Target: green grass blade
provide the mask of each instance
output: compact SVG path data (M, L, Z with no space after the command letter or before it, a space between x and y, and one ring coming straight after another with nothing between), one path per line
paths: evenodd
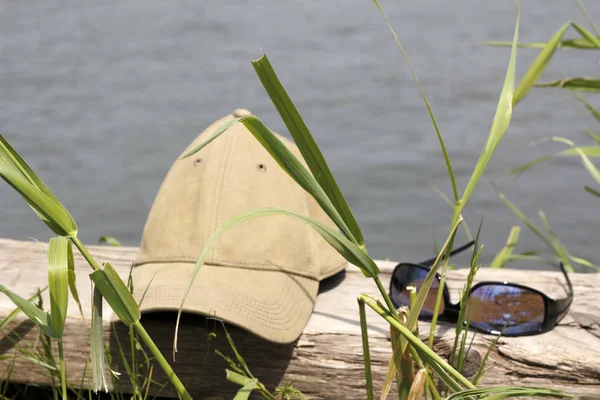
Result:
M90 344L91 348L92 376L92 386L94 391L97 392L102 389L108 394L108 389L105 364L104 351L103 320L102 322L103 306L102 295L96 286L93 291ZM127 366L126 361L123 365Z
M510 57L505 79L498 103L488 139L475 167L471 177L467 185L460 201L460 205L455 212L455 217L464 207L486 168L496 148L504 136L509 125L511 119L514 100L513 94L515 91L514 87L515 81L516 59L517 52L516 45L518 41L519 23L519 7L517 7L517 14L514 35Z
M68 239L63 237L50 238L49 244L48 257L48 277L50 301L50 312L52 325L59 339L62 338L62 334L65 326L68 303L69 287L69 281L68 277L69 267L69 257L70 243Z
M442 136L430 105L421 86L416 74L398 37L387 17L387 16L378 2L378 0L373 0L375 4L384 18L398 45L416 84L420 92L422 98L425 104L437 135L446 164L447 169L452 186L455 202L459 201L459 196L454 173L450 158L448 153Z
M322 237L343 257L352 264L358 267L366 277L376 277L379 273L379 269L373 260L357 245L336 231L310 218L284 210L275 208L265 208L261 209L256 209L236 215L226 221L216 229L206 242L195 265L185 290L179 310L175 329L174 342L174 356L177 351L177 343L179 323L185 301L188 295L192 285L205 261L216 242L221 235L238 224L251 219L279 215L294 217L306 223Z
M77 289L76 280L75 266L72 248L72 244L69 240L67 247L67 252L68 274L68 283L69 289L74 300L78 306L82 318L84 318L82 306L80 301L79 296Z
M58 199L12 147L4 137L0 134L0 176L10 185L22 195L27 202L47 225L58 235L63 236L77 235L77 227L75 221Z
M127 326L129 326L139 321L140 317L140 312L136 302L124 282L111 264L107 262L104 264L102 269L97 270L90 274L90 277L102 295L122 322Z
M293 138L309 168L315 178L352 233L358 245L364 247L364 238L359 226L344 197L325 159L310 132L289 96L279 80L266 55L259 59L251 62L262 84Z
M54 233L60 236L74 236L77 232L77 228L75 222L63 206L57 205L54 201L35 186L28 182L24 177L4 168L0 165L0 176L15 190L19 193L38 216Z
M478 386L481 380L483 379L484 375L485 366L493 348L495 348L495 347L499 340L502 336L501 335L497 335L492 342L488 348L485 355L484 356L478 369L475 376L472 381L475 386Z
M360 245L358 241L323 189L319 184L316 179L301 163L281 141L277 138L271 130L267 127L257 118L253 116L246 116L239 119L271 155L284 171L291 177L305 190L314 197L319 205L338 227L351 241Z
M366 311L364 303L359 296L358 300L359 310L359 317L361 330L361 334L363 350L363 359L365 371L365 375L367 396L367 400L374 400L373 383L370 353L367 324L366 319Z
M4 329L13 318L21 312L21 309L17 307L7 315L4 319L0 320L0 332ZM40 294L46 290L47 290L48 286L47 286L39 292L27 299L28 302L33 302L33 300L37 298Z
M549 82L539 83L535 84L536 87L557 87L566 89L579 91L592 92L596 93L600 92L600 79L596 78L580 77L574 78L567 78L562 80L558 80Z
M451 209L454 209L455 205L439 188L433 185L432 184L432 189L442 198ZM462 225L468 240L471 241L473 240L473 236L469 227L469 226L465 220ZM437 253L437 243L435 247Z
M249 397L253 389L255 389L258 385L258 380L256 379L252 379L239 390L238 391L235 396L233 400L247 400Z
M400 332L417 352L421 358L452 390L456 391L461 390L461 385L467 388L472 389L476 388L469 381L453 368L445 361L410 331L407 326L403 325L398 319L382 306L380 302L368 295L363 295L360 296L364 303L385 319L391 325Z
M246 116L239 119L228 121L218 128L217 133L225 128L221 134L236 123L242 123L268 152L283 170L298 184L313 197L324 211L345 235L354 243L358 243L352 232L327 195L315 178L309 171L274 134L271 130L267 127L256 116ZM199 149L203 148L208 142L198 145Z
M442 247L435 262L432 266L430 271L423 282L414 302L412 302L405 326L410 332L414 332L418 327L418 317L423 306L427 295L435 278L438 264L440 261L443 254L445 254L459 227L463 219L459 216L458 220L452 228L451 233ZM397 367L393 360L400 359L405 352L407 347L404 341L401 346L394 346L392 357L389 363L388 368L387 376L394 376L397 372Z
M575 30L577 30L580 35L594 45L598 49L600 49L600 38L599 38L595 36L590 32L586 29L574 22L573 21L572 25Z
M490 264L490 268L502 268L505 264L510 258L519 238L521 227L519 226L513 226L510 232L505 245L501 251L494 258Z
M475 396L487 396L486 399L491 400L500 400L508 398L521 396L526 397L541 396L545 396L559 398L570 398L574 396L566 394L562 391L558 390L532 387L514 387L507 386L503 387L499 387L481 388L465 390L450 395L446 400L453 400L466 399Z
M42 310L30 302L11 291L2 285L0 285L0 292L4 293L14 304L38 326L43 333L52 338L57 338L58 336L52 325L50 314Z
M186 158L196 153L217 138L226 131L232 126L236 124L239 120L239 118L233 118L233 119L226 121L220 125L207 141L202 143L191 150L179 159Z
M515 90L513 100L513 106L520 102L531 88L537 81L551 59L567 29L571 26L571 22L569 21L562 26L546 44L543 49L531 65L523 77L521 81ZM513 43L513 49L514 47L514 41Z

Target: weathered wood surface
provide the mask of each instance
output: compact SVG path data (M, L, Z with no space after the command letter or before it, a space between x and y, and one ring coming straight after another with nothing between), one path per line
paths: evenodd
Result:
M365 398L361 340L356 298L359 293L377 293L375 286L354 267L350 265L344 274L326 281L318 298L313 315L301 338L294 344L282 346L266 342L233 327L229 330L240 352L246 359L254 374L270 387L291 381L311 399ZM600 394L600 274L570 274L575 290L575 298L569 314L556 329L543 335L515 338L502 338L491 355L483 384L488 385L520 385L558 388L579 396ZM231 398L237 387L224 379L225 364L211 351L204 364L206 333L212 330L212 323L198 316L185 315L180 332L179 353L173 367L195 398ZM0 282L23 296L29 296L45 285L47 277L45 244L0 239ZM65 334L65 347L70 385L79 387L89 356L90 285L87 276L91 271L82 258L75 256L79 291L85 312L85 321L81 317L75 305L71 302ZM476 280L504 280L528 284L552 296L564 297L565 285L561 273L503 269L497 270L481 269ZM369 309L368 316L374 378L377 388L381 386L390 355L389 335L386 323ZM22 315L18 315L0 334L0 355L11 355L16 349L34 345L38 329ZM143 324L170 360L175 316L173 312L144 315ZM123 277L127 276L136 248L90 247L91 253L101 262L110 261ZM26 360L17 357L11 376L12 382L41 383L48 381L47 371ZM118 359L118 340L128 349L127 329L119 323L111 323L111 312L105 312L105 336L114 360ZM475 372L493 337L488 335L476 335L466 374ZM441 324L436 331L436 351L447 356L452 348L455 327ZM448 282L455 300L466 276L466 270L450 272ZM14 308L13 304L4 296L0 296L0 321ZM217 338L211 346L230 354L221 330L217 328ZM386 286L394 263L381 261L382 279ZM0 377L5 376L10 361L0 361ZM153 378L160 382L165 380L160 370L154 367ZM430 327L427 323L420 323L420 329L424 338ZM171 387L167 384L161 396L174 396ZM128 391L128 379L120 379L120 389ZM17 334L22 338L17 344L13 340Z

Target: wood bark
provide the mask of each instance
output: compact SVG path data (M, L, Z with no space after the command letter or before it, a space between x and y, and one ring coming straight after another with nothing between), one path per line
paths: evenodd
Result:
M313 314L302 336L291 345L278 345L264 341L233 326L227 327L240 353L245 359L253 374L270 389L291 382L310 399L357 399L366 397L357 296L361 293L378 294L376 286L353 266L349 265L346 271L322 282ZM564 390L577 396L600 395L600 274L574 273L570 275L576 295L570 312L557 328L542 335L500 339L488 360L483 386L498 385L539 386ZM224 379L226 363L214 353L214 348L233 357L224 336L222 327L214 321L197 315L184 315L180 329L179 348L173 367L194 398L232 398L238 387ZM89 333L91 302L89 275L91 269L82 258L76 255L77 284L84 312L83 319L74 302L70 301L64 341L69 384L74 388L90 386L89 357ZM47 282L47 244L15 241L0 239L0 283L24 297L32 295ZM12 369L11 382L43 384L50 382L47 370L22 357L24 349L34 349L38 335L37 327L22 314L17 314L0 333L0 380ZM505 269L495 270L481 268L475 281L488 280L509 281L529 285L555 297L565 297L566 285L560 272ZM380 392L391 354L388 324L368 308L367 313L372 364L376 393ZM142 322L170 362L176 313L161 312L144 315ZM113 365L123 373L124 367L120 359L119 347L123 348L129 359L130 345L127 328L120 324L108 310L104 316L104 334ZM137 249L130 247L109 247L89 246L90 250L98 262L109 261L125 279ZM490 335L476 334L463 373L473 377L494 337ZM436 329L434 350L448 359L454 342L454 326L440 323ZM453 270L448 273L448 282L454 302L465 281L467 270ZM0 322L16 308L5 295L0 297ZM387 287L395 262L379 261L383 283ZM124 373L111 388L129 392L132 384ZM152 379L158 382L167 382L158 366L153 366ZM422 339L428 338L430 326L423 321L419 326ZM160 392L161 396L175 396L172 388L168 382ZM137 364L143 364L142 351L135 351ZM207 341L208 333L215 331L216 339ZM158 394L158 386L153 385L149 392ZM45 307L49 304L47 292L43 295ZM146 367L141 365L140 373L147 373Z

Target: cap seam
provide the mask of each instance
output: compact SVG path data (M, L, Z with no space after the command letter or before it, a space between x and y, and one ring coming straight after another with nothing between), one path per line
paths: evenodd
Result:
M255 270L275 272L290 274L318 281L319 277L308 274L283 266L271 264L255 263L242 263L235 260L228 262L221 260L218 262L205 262L204 265L208 264L215 267L220 267ZM177 257L168 258L137 262L134 266L134 270L146 264L174 264L178 263L195 264L198 259L184 259Z
M226 150L224 153L221 163L219 182L213 193L214 195L213 199L221 199L225 185L225 177L230 165L229 161L231 152L234 145L235 144L231 142L236 138L232 138L231 135L227 135L225 145ZM213 226L212 231L208 225L206 231L206 237L208 238L212 235L219 225L220 216L222 209L222 201L217 201L218 205L213 222ZM215 254L215 249L214 245L210 255L211 259Z

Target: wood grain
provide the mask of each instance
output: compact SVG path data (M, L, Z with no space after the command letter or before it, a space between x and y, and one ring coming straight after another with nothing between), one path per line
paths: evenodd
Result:
M311 399L344 399L365 398L362 350L356 297L361 293L377 293L375 285L361 275L358 269L350 265L345 272L323 282L312 317L299 341L289 345L278 345L264 341L232 326L227 327L239 350L255 375L270 388L291 381ZM491 354L483 385L520 385L558 388L579 396L600 394L600 303L598 299L600 274L570 274L576 294L570 312L557 328L543 335L515 338L502 338ZM179 376L195 398L232 398L237 387L224 379L225 363L211 351L215 348L231 355L220 326L214 327L214 322L197 315L185 315L180 330L179 352L174 367ZM0 239L0 282L23 297L33 295L47 280L47 244ZM65 332L65 348L68 370L68 381L75 388L88 382L90 299L89 268L82 258L76 256L77 283L84 311L84 320L74 303L70 304ZM503 280L526 284L557 297L565 296L565 283L560 273L544 271L480 269L476 280ZM374 379L379 392L391 352L387 324L372 311L367 310ZM20 313L0 333L0 356L10 355L35 345L38 329ZM171 359L175 313L144 314L143 323L162 351ZM137 248L89 246L91 252L99 262L110 261L122 276L126 278ZM104 316L105 337L113 360L119 360L119 342L128 352L129 344L127 328L118 323L108 311ZM11 379L14 382L42 384L49 381L47 370L21 358L15 358ZM464 374L469 375L475 372L494 336L476 334ZM436 330L435 351L446 357L450 354L454 337L454 326L441 323ZM467 270L449 272L448 283L454 298L464 283ZM0 321L14 309L14 305L4 296L0 296ZM384 285L388 284L394 262L379 261ZM215 330L217 335L209 350L205 351L207 333ZM12 359L0 361L0 377L5 377ZM159 368L153 367L153 379L159 382L166 381ZM119 382L119 390L130 391L128 380L122 377ZM175 396L168 383L161 392L161 396ZM420 331L424 339L429 329L428 323L420 323ZM139 361L142 354L138 351L135 355ZM44 302L48 304L47 293Z

